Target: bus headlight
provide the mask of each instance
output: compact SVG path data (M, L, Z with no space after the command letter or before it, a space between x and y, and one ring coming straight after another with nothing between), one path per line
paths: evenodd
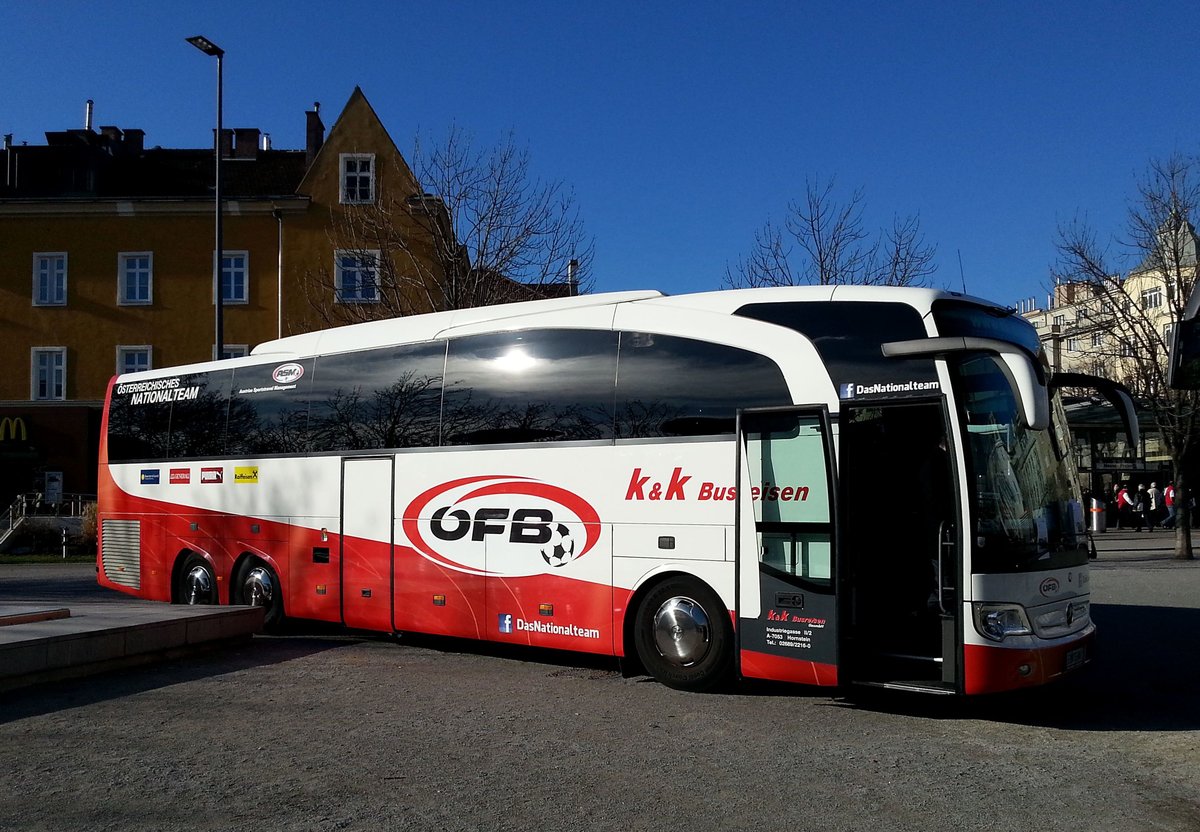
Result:
M1033 632L1023 606L1012 604L975 603L973 607L973 616L976 629L983 637L996 641L1003 641L1007 636L1028 635Z

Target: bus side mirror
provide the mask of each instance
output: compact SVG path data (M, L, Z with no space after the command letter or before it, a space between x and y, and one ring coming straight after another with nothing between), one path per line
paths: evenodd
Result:
M1033 430L1046 430L1050 424L1050 407L1048 390L1040 367L1030 353L1010 342L987 338L954 336L929 338L885 343L881 347L884 357L904 357L925 356L944 357L951 354L970 352L984 352L996 355L1001 359L1000 366L1008 382L1026 425Z
M1131 452L1135 457L1140 446L1140 428L1132 396L1125 386L1117 382L1097 376L1087 374L1068 372L1057 372L1051 377L1050 384L1051 389L1070 387L1082 387L1092 389L1099 393L1113 405L1121 420L1130 444Z

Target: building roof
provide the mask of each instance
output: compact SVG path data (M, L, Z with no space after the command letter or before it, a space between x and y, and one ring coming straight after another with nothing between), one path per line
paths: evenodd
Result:
M211 197L213 192L214 158L213 149L143 148L143 131L107 127L98 132L83 129L47 133L47 145L8 146L0 157L4 168L0 181L0 199L114 199ZM305 150L261 150L256 147L239 148L236 156L230 151L222 159L222 192L229 200L294 195L307 167ZM256 144L259 130L239 131ZM235 131L225 131L229 140Z

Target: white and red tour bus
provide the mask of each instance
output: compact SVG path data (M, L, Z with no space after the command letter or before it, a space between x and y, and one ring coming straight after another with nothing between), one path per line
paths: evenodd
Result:
M1043 684L1088 663L1095 629L1089 614L1087 539L1069 436L1033 327L1011 311L975 298L938 290L842 286L756 289L667 296L651 291L591 295L414 316L292 336L260 345L247 357L122 375L109 385L99 458L99 583L139 597L188 604L260 604L270 625L288 616L383 632L414 632L612 655L676 688L700 690L736 677L832 686L860 684L975 695Z

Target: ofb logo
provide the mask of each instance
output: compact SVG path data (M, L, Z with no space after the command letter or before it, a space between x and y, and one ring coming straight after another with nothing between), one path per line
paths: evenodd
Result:
M513 631L513 615L506 613L498 613L498 622L499 632L503 634L511 634Z
M579 495L556 485L527 477L504 475L484 475L443 482L416 496L404 511L403 530L414 549L427 559L454 570L474 574L513 577L541 574L547 566L557 570L579 561L597 544L601 531L600 518L594 507Z

